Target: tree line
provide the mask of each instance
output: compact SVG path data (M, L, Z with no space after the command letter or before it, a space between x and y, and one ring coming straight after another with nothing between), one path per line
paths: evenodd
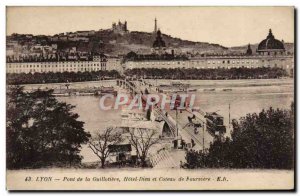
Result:
M289 76L286 70L279 68L269 68L264 67L260 68L235 68L227 69L223 68L215 69L177 68L173 69L161 68L137 68L124 71L125 76L152 79L188 79L192 80L195 79L199 80L232 79L259 79L264 78L264 79L285 77ZM7 73L7 84L11 85L28 84L53 83L75 82L94 81L105 79L114 79L122 77L118 71L114 70L102 70L98 71L72 72L62 72L53 73L55 72L41 73Z
M254 68L246 68L243 67L239 68L235 68L227 69L223 68L213 69L207 69L185 68L138 68L127 70L125 71L125 75L133 77L134 76L139 77L143 77L149 79L188 79L192 80L194 79L201 80L224 79L258 79L263 78L267 79L272 78L277 78L289 76L288 75L287 71L281 68L270 68L266 67Z
M227 137L224 139L218 139L212 142L208 151L197 151L193 150L187 151L186 158L186 168L251 168L274 169L292 169L294 165L294 107L292 103L292 110L275 109L271 108L267 110L263 110L259 113L249 114L239 120L241 121L233 121L233 131L231 134L231 138Z
M95 81L103 79L111 79L120 78L120 73L115 70L107 71L109 70L99 70L101 71L81 72L62 72L53 73L55 72L41 73L7 73L7 84L11 85L28 84L54 83L74 82Z

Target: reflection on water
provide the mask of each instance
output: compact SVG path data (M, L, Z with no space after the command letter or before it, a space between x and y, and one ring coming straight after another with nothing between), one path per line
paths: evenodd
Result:
M199 102L200 107L205 111L209 112L218 111L218 113L224 116L225 124L228 125L229 107L230 103L230 112L231 118L239 119L242 116L244 116L249 113L259 112L263 109L268 109L269 107L278 108L289 109L292 101L293 101L293 96L292 92L290 93L285 92L281 94L279 93L246 93L237 95L227 94L220 94L216 93L215 95L207 95L203 94L199 95L200 99L200 104Z
M71 97L58 97L59 101L63 101L76 106L75 110L73 111L79 114L79 120L85 122L84 126L85 130L91 133L92 135L98 131L101 131L105 129L105 127L121 124L120 110L108 110L106 111L100 110L99 103L99 97L93 96L73 96ZM83 162L90 162L97 161L100 159L86 146L88 145L83 145L82 149L80 153L83 157Z
M92 132L99 130L101 130L108 126L112 125L116 125L120 123L121 122L120 115L120 111L118 110L109 110L105 111L101 110L99 106L99 102L100 98L96 96L73 96L69 97L58 97L59 101L63 101L76 106L75 110L73 111L79 114L79 120L85 122L84 127L87 131Z

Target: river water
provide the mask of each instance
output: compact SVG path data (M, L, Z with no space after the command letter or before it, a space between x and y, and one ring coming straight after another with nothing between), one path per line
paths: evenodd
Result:
M237 119L249 113L259 112L263 109L268 109L269 107L286 109L290 109L291 104L294 99L294 80L289 78L290 79L276 79L254 80L194 80L186 82L187 81L175 81L189 84L191 89L197 89L196 93L196 101L195 106L199 106L204 112L212 112L216 111L224 117L225 125L228 125L229 115L229 111L232 119ZM170 81L166 80L150 81L154 85L164 84L165 85L170 84ZM229 110L229 104L230 106L230 112Z
M236 80L232 81L228 80L222 81L205 81L201 80L191 81L189 83L192 87L197 89L196 96L198 101L197 103L203 111L210 112L218 111L218 113L224 116L225 125L228 126L229 118L229 103L230 105L230 113L231 119L238 119L248 113L258 112L269 107L289 109L292 101L294 100L294 83L293 79L279 79L275 80ZM84 128L91 133L105 129L105 127L112 125L117 125L121 123L120 112L119 110L114 110L104 111L99 108L99 97L91 96L72 96L70 97L59 97L58 99L60 100L76 106L77 107L73 110L79 114L79 120L84 121ZM110 86L115 85L115 81L109 81L103 84L99 82L75 83L70 86L82 87L89 86ZM80 153L84 156L83 162L96 161L98 159L85 145ZM154 84L170 84L170 81L164 80L157 81L150 81ZM26 85L26 88L30 88L35 87L35 85ZM213 89L215 91L205 91L206 88ZM223 88L230 89L230 91L224 91ZM56 87L48 84L47 86Z

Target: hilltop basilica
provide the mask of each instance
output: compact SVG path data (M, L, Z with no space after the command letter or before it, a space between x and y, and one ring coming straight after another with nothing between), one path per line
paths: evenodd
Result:
M123 22L125 23L120 22L120 19L118 23L112 23L112 31L117 34L122 34L122 35L129 32L127 28L127 21Z

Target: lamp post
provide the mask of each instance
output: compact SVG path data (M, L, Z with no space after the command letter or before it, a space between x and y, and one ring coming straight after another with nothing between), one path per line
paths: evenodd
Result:
M177 134L176 132L177 136L177 141L178 139L179 134L178 131L178 110L176 107L176 130Z
M230 108L231 110L230 106L230 102L229 105L229 126L228 124L230 130L230 123L231 125L230 118Z
M204 127L205 127L205 123L203 122L203 151L204 153L205 146L204 139L205 141L204 136L204 132L205 128Z

